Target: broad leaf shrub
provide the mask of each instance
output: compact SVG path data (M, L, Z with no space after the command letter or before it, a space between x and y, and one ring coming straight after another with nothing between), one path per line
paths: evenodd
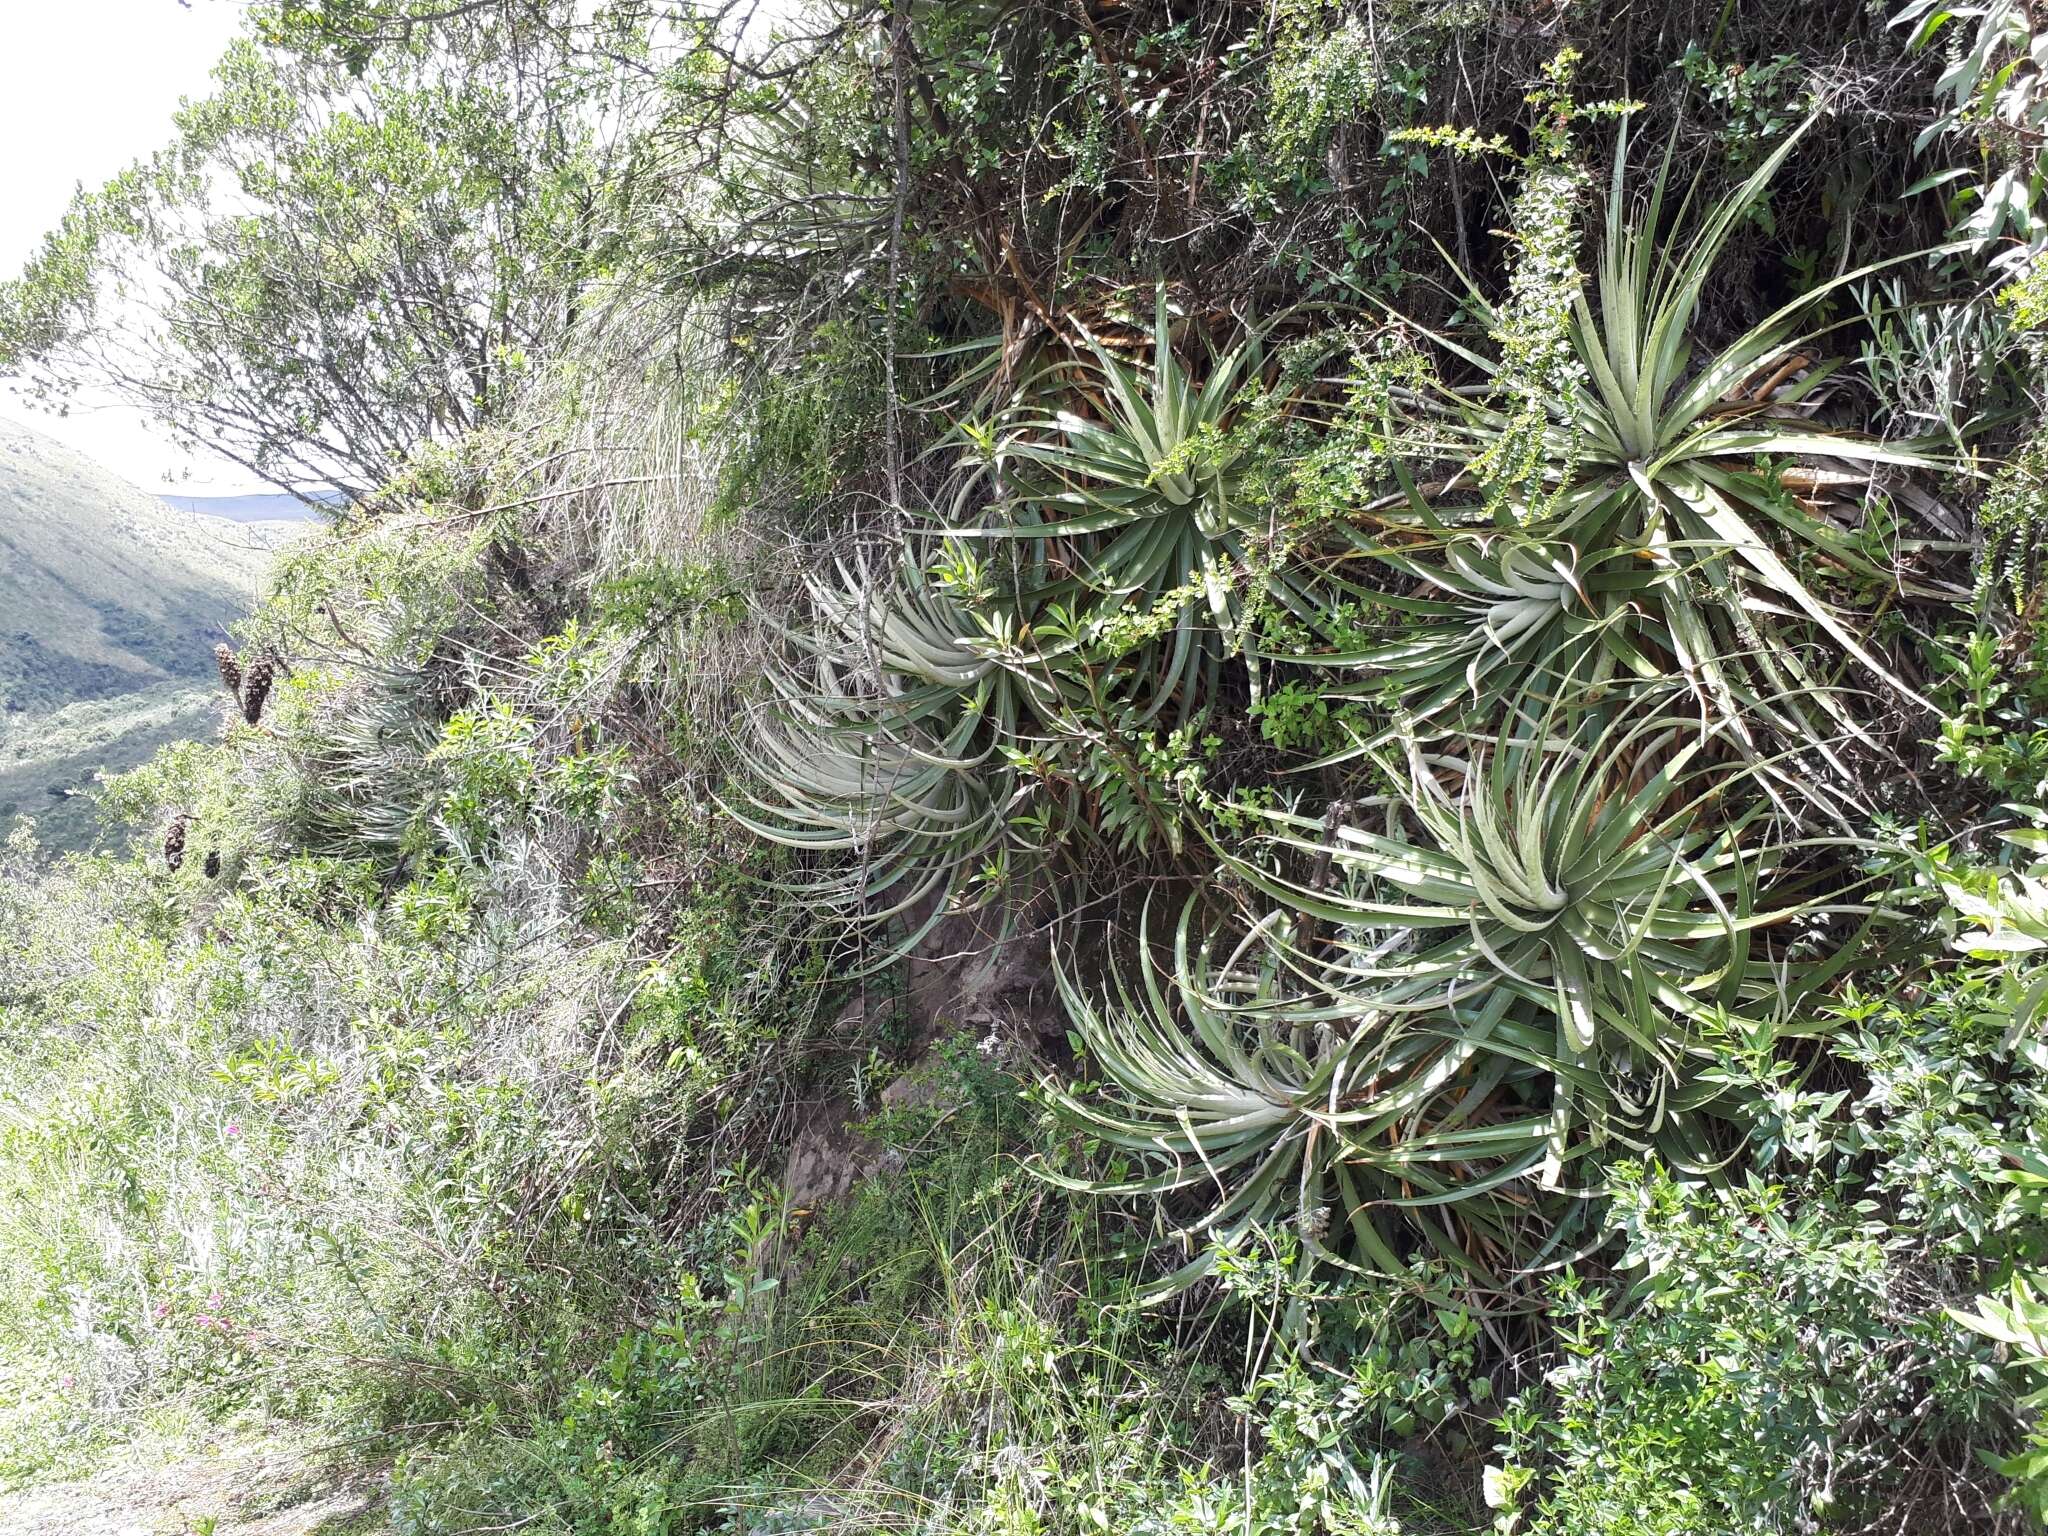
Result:
M2015 1498L2038 1509L2040 1484L2030 1450L2014 1457L2016 1408L2005 1370L2027 1371L2026 1279L2048 1248L2037 1191L2048 1127L2048 1052L2039 1040L2036 980L1999 957L2031 954L2039 939L2018 937L1984 900L1950 880L1960 944L1980 957L1903 1000L1848 990L1837 1004L1829 1055L1851 1073L1800 1072L1760 1050L1733 1057L1728 1076L1746 1080L1753 1153L1769 1172L1718 1188L1652 1167L1617 1168L1605 1222L1622 1244L1612 1293L1591 1295L1578 1278L1556 1282L1561 1357L1537 1386L1508 1403L1494 1479L1508 1528L1538 1530L1778 1530L1808 1520L1855 1530L1873 1519L1989 1520L2006 1493L1989 1466L2017 1480ZM1980 1283L2004 1276L2007 1287L1971 1310L1960 1304ZM1976 1333L2017 1345L2007 1368Z
M1508 1528L1541 1532L1778 1531L1810 1522L1854 1528L1879 1511L1914 1507L1939 1520L1958 1507L1984 1513L1994 1494L1912 1465L1924 1445L1984 1443L2003 1404L1981 1350L1940 1313L1927 1279L1895 1249L1904 1234L1853 1209L1758 1183L1716 1190L1642 1170L1619 1170L1612 1180L1611 1230L1626 1242L1614 1291L1587 1293L1577 1281L1560 1281L1549 1296L1560 1352L1538 1387L1506 1404L1495 1484Z

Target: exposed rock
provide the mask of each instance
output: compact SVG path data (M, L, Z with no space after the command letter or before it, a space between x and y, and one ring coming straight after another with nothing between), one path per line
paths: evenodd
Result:
M886 1167L890 1152L861 1133L856 1123L879 1110L921 1108L936 1104L944 1091L942 1076L933 1070L937 1043L962 1034L1035 1055L1042 1040L1064 1035L1046 936L1014 913L1013 933L1003 937L999 912L973 912L944 918L920 941L909 957L901 996L878 980L851 999L827 1032L842 1044L875 1037L884 1021L897 1022L911 1058L863 1113L848 1092L835 1092L798 1107L782 1184L791 1211L809 1212L845 1200L860 1182ZM897 1007L906 1011L902 1021L889 1020Z
M860 1180L871 1175L879 1164L882 1151L855 1127L855 1107L848 1096L837 1095L805 1106L800 1113L783 1179L784 1197L792 1211L808 1212L844 1200Z
M959 914L940 921L915 948L908 964L907 996L914 1047L920 1056L934 1041L962 1031L1031 1038L1064 1034L1046 934L1035 926L1033 909L1011 914L1013 931L1004 937L1000 910Z

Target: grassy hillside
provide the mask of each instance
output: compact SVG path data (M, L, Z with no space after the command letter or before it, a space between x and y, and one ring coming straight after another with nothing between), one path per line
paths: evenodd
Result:
M213 675L212 646L251 602L276 545L290 530L285 523L240 524L172 509L55 441L15 422L0 420L0 745L0 820L34 814L43 840L53 848L83 847L95 824L84 791L98 771L130 768L163 743L209 729L204 688Z
M274 492L226 496L194 496L167 494L161 499L176 512L238 523L296 523L317 521L319 514L308 504L289 494ZM337 499L329 492L329 499Z
M101 816L93 791L101 774L122 773L149 760L161 746L215 735L230 702L218 688L170 680L105 699L84 700L47 713L0 718L0 824L32 818L39 843L54 850L84 850L100 840Z
M181 513L113 476L83 456L17 423L0 421L0 612L8 615L0 634L0 701L9 714L38 714L79 700L108 698L175 677L199 679L211 671L210 649L227 620L245 608L269 559L272 536Z

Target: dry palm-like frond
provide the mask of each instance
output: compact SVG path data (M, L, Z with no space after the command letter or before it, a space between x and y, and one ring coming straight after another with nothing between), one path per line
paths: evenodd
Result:
M864 925L884 923L930 906L906 947L956 903L965 884L1000 863L1011 772L997 751L1016 732L1017 681L1000 666L976 654L971 619L946 596L924 585L911 564L893 565L894 586L879 587L842 568L840 585L812 583L816 627L790 638L813 659L808 678L791 670L772 675L782 703L775 719L762 721L741 751L760 787L727 812L759 836L817 857L798 888L840 916Z
M1580 294L1569 329L1584 385L1552 403L1502 514L1531 536L1576 548L1580 568L1602 567L1623 579L1599 606L1609 613L1624 604L1642 619L1631 639L1687 679L1710 713L1744 733L1760 699L1778 699L1796 733L1806 722L1786 701L1824 683L1804 660L1807 635L1815 629L1891 686L1913 696L1802 572L1823 572L1850 584L1897 586L1897 573L1878 564L1848 524L1862 509L1803 501L1773 465L1788 457L1821 458L1868 472L1880 466L1937 467L1926 451L1812 425L1801 405L1833 370L1820 364L1783 386L1744 390L1746 380L1792 378L1812 336L1801 327L1823 295L1876 269L1849 271L1779 309L1699 363L1692 334L1704 289L1728 238L1798 141L1796 132L1725 198L1706 211L1689 239L1675 240L1662 228L1668 161L1642 209L1631 208L1624 194L1625 143L1616 156L1593 303ZM1447 445L1479 472L1501 451L1515 419L1480 390L1452 392L1427 403ZM1491 377L1500 362L1438 338ZM1860 733L1855 719L1838 711L1836 723ZM1461 515L1484 516L1477 501Z

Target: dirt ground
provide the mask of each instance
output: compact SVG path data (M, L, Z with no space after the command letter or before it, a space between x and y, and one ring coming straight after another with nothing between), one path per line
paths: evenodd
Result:
M86 1479L0 1495L0 1536L366 1536L389 1529L384 1517L385 1479L377 1470L340 1469L273 1442L222 1445L203 1455L165 1461L133 1454Z

